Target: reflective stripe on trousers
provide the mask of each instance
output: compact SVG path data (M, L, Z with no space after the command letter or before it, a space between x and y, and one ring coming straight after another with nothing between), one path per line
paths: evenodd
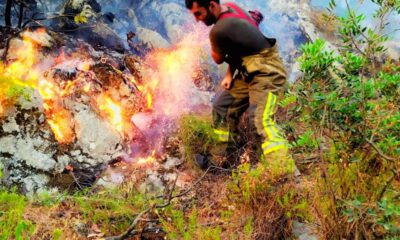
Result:
M267 137L262 145L262 149L264 154L265 155L274 151L285 148L286 146L286 142L279 132L273 119L272 118L273 115L275 110L277 100L277 96L274 94L268 91L268 95L266 103L263 114L263 127Z
M218 129L214 129L214 135L215 135L217 140L220 142L228 142L229 140L229 131L220 130Z

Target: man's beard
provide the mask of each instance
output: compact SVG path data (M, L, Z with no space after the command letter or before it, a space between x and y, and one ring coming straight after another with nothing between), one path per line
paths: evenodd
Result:
M214 24L214 22L215 24L217 20L216 18L211 12L208 8L207 10L207 14L203 22L206 24L204 25L210 26Z

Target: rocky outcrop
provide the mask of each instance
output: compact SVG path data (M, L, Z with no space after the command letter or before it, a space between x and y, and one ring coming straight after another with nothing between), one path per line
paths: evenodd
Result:
M46 121L45 114L39 109L43 109L40 96L36 96L34 100L29 103L29 107L23 107L25 99L21 99L21 105L14 108L7 118L1 121L2 129L0 133L0 161L3 171L3 175L2 184L8 186L19 186L22 191L26 193L32 193L47 186L51 185L52 180L63 178L65 173L68 177L69 174L65 167L70 166L77 172L91 172L90 176L94 178L100 175L108 162L124 154L122 147L124 140L108 127L108 123L100 118L93 112L83 105L76 104L74 109L76 122L79 127L76 131L77 140L75 144L69 146L65 146L58 144L51 129ZM70 185L74 184L72 180L68 180ZM79 178L84 177L77 174L76 178Z
M97 52L86 43L82 42L77 43L72 39L61 34L28 31L16 36L9 41L8 50L6 56L8 62L18 61L18 55L25 46L26 37L35 43L40 51L34 53L37 64L29 67L32 71L36 71L40 77L31 83L33 88L29 98L22 97L15 101L13 105L0 120L0 166L3 174L0 180L1 185L11 187L16 186L22 191L28 194L51 187L66 189L80 188L91 185L103 171L109 163L129 154L130 150L128 144L134 137L134 131L127 126L129 130L125 133L114 126L112 121L103 109L102 104L111 104L111 109L115 108L113 101L118 102L128 115L141 111L146 101L133 83L128 81L129 75L124 74L117 69L119 62L123 64L123 56L115 53ZM65 130L71 138L67 141L63 141L57 135ZM59 41L64 44L63 55L57 56ZM131 121L120 114L120 121ZM60 119L55 118L58 113L62 113ZM78 45L81 53L76 53ZM64 46L73 46L72 50ZM138 69L136 76L141 73ZM24 40L18 36L24 36ZM137 64L130 67L135 68Z

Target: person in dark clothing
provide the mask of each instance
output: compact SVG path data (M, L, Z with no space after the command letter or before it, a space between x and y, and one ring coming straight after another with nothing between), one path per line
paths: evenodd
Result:
M208 26L214 25L210 31L211 55L215 63L220 64L224 62L230 64L227 73L221 83L223 91L217 94L213 103L213 121L216 134L219 140L227 142L227 154L231 153L237 147L238 139L238 129L239 119L245 111L249 108L249 119L257 139L261 141L258 147L262 158L267 159L270 154L279 153L287 154L287 143L282 132L275 122L273 117L275 112L278 96L286 88L287 82L286 72L278 53L276 40L265 37L258 27L259 14L257 20L248 13L234 3L219 4L219 0L186 0L186 6L194 16L197 21L201 21Z

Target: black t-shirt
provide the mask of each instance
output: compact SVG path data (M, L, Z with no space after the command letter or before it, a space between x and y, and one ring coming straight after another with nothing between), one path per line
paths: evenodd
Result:
M263 49L270 47L270 44L265 37L259 30L259 29L244 19L229 17L227 18L219 19L210 31L210 40L213 51L223 56L229 55L228 56L227 62L232 64L239 61L242 57L258 53ZM229 12L234 10L229 8Z

